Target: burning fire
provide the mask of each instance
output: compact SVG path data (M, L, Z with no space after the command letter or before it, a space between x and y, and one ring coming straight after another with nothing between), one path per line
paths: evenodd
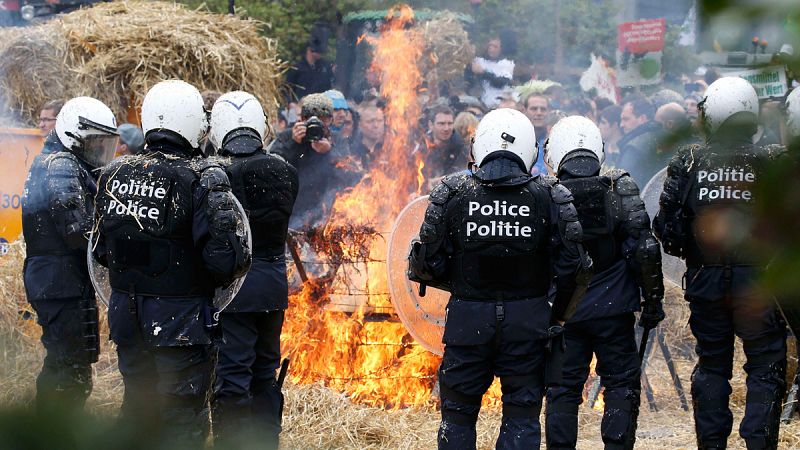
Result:
M366 37L374 48L373 69L380 74L382 95L387 99L385 114L387 130L386 139L369 172L352 190L340 194L335 201L330 218L323 232L323 238L340 246L335 253L352 262L338 265L331 277L307 280L299 293L292 295L282 336L284 354L291 359L289 377L293 382L302 384L319 383L345 393L354 401L389 408L433 403L431 396L440 359L415 343L404 327L391 312L386 266L388 236L395 218L406 204L423 190L422 161L411 153L421 136L416 124L422 110L416 97L422 80L417 63L422 54L423 43L421 31L413 25L414 15L410 7L400 6L390 10L379 37ZM359 250L346 239L340 241L341 229L376 229L380 233Z

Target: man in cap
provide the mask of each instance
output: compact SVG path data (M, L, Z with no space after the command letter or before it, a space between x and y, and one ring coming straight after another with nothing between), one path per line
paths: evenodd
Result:
M304 97L310 94L322 93L332 88L333 80L333 69L331 63L324 59L327 49L327 43L324 36L318 35L312 35L305 48L303 55L292 67L287 74L286 81L291 90L292 97L290 101Z
M333 200L330 195L326 195L333 186L337 172L331 152L332 146L330 128L333 116L333 102L325 93L309 94L301 100L301 116L299 121L294 124L292 128L278 134L275 141L271 143L268 151L281 156L297 169L299 180L299 192L292 221L294 227L317 223L324 218L324 212L329 210Z
M136 125L126 123L119 126L117 131L119 135L119 143L116 152L116 156L131 155L135 155L140 153L144 147L144 136L142 130Z

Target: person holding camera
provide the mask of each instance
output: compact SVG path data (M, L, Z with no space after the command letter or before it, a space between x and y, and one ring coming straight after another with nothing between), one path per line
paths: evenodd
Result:
M335 184L335 165L331 150L333 146L330 129L333 113L333 102L326 94L309 94L301 100L301 118L291 128L279 133L268 149L270 153L279 155L297 169L299 180L299 191L290 227L297 228L306 225L318 223L324 218L324 211L329 211L334 198L333 191Z

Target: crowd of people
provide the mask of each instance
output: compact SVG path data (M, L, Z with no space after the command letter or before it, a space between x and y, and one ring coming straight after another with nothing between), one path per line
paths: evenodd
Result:
M698 448L725 448L732 426L730 399L734 335L744 341L748 393L740 433L750 449L775 449L778 444L778 414L785 390L786 331L773 300L759 297L751 288L764 264L744 246L753 230L731 227L750 212L763 161L774 157L781 132L758 118L764 107L747 81L707 72L705 78L688 80L685 93L662 89L649 96L633 93L615 102L569 91L559 84L521 96L511 88L512 61L504 58L499 37L465 71L475 91L425 100L418 135L407 156L421 158L430 189L428 211L409 255L410 278L451 292L444 332L445 353L439 371L442 419L437 440L440 448L474 448L481 398L497 375L502 385L503 416L497 448L539 448L541 409L546 398L546 445L551 449L575 448L582 391L593 353L606 395L601 434L607 449L634 447L640 395L640 362L634 325L650 331L664 319L661 248L687 262L686 291L699 360L691 381ZM332 69L319 42L310 42L296 71L289 75L297 96L277 117L267 117L257 98L247 92L205 93L178 79L158 83L144 96L141 127L117 123L109 107L86 96L44 104L38 122L47 139L29 174L23 199L23 229L28 251L23 275L27 294L42 327L46 358L37 382L37 407L82 407L92 389L91 365L99 355L98 309L86 259L86 245L91 245L94 262L109 269L108 317L125 389L121 411L123 419L147 425L153 437L201 447L208 433L209 408L216 440L236 445L238 436L258 436L267 448L276 448L281 427L280 332L289 299L284 245L289 227L323 223L337 192L354 185L372 169L387 164L384 144L392 136L383 111L389 99L372 90L350 100L331 87ZM660 211L652 222L638 193L656 173L668 167ZM800 119L798 99L788 98L789 132ZM249 222L251 246L243 232Z

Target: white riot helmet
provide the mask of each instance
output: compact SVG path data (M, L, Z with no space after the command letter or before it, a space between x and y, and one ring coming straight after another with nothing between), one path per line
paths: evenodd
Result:
M785 102L786 110L787 132L794 138L800 137L800 88L795 88L787 97Z
M753 125L757 123L759 112L759 103L757 94L750 83L739 77L722 77L713 82L706 90L703 99L697 106L708 132L715 133L723 123L737 113L749 113L753 115L752 120Z
M531 169L538 156L538 148L534 128L529 119L522 113L516 110L507 108L500 108L492 111L485 115L478 125L473 139L472 150L472 155L477 166L480 167L486 157L491 153L499 151L509 151L520 157L527 170Z
M584 150L589 151L595 155L601 164L604 159L604 146L599 128L589 118L575 115L560 119L552 128L545 144L545 162L557 172L565 157L572 152L578 150Z
M222 148L226 137L232 131L243 128L250 129L258 133L259 138L263 139L267 127L265 114L259 101L251 94L241 91L233 91L220 96L215 103L212 110L210 124L211 128L209 138L212 144L218 149Z
M101 167L107 164L114 156L116 149L118 137L115 117L111 109L99 100L89 97L76 97L66 102L57 116L55 129L58 137L62 144L74 154L93 168Z
M167 130L176 133L185 139L192 148L197 149L208 128L208 119L201 94L193 85L180 80L168 80L157 83L150 89L143 100L142 109L142 126L145 136L152 131Z

